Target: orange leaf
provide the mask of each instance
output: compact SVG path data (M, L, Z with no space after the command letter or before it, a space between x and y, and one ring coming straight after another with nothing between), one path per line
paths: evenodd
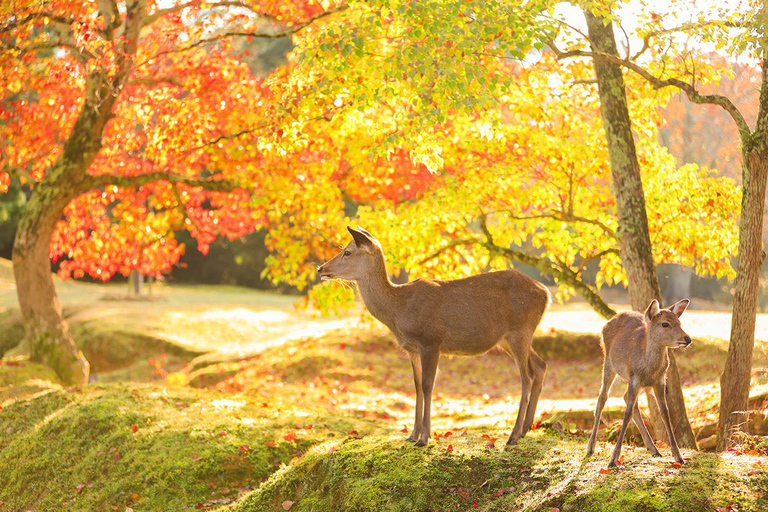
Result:
M609 474L611 472L610 469L602 468L599 470L599 474Z

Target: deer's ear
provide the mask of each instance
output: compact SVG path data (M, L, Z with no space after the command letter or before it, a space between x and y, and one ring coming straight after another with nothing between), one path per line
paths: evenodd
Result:
M367 235L349 226L347 228L349 232L352 236L356 245L360 249L365 250L370 253L374 245L371 238Z
M658 315L660 310L659 306L659 302L655 299L651 301L651 302L645 311L645 317L647 321L651 321L654 317Z
M690 299L682 299L674 304L667 309L675 314L678 318L685 312L690 302Z

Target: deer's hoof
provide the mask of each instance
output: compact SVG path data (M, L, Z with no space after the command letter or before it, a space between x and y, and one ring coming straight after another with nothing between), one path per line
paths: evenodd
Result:
M426 446L427 444L427 442L423 440L419 439L415 444L415 446L420 447Z
M589 456L593 455L594 451L594 448L588 448L586 454L588 456Z
M518 444L518 440L516 439L510 439L506 442L505 447L505 449L509 449L512 447L513 447Z
M681 457L677 457L679 458L676 458L676 462L682 465L685 465L685 461Z
M614 468L618 467L617 463L615 461L611 460L608 465L609 468Z
M657 451L658 452L652 452L651 455L653 457L662 457L662 455L661 453Z
M410 436L406 438L405 437L404 441L410 443L415 443L417 439L412 436Z

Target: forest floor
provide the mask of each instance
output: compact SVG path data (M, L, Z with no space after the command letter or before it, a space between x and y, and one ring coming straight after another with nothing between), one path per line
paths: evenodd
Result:
M433 407L433 441L421 450L403 441L412 425L414 398L409 364L388 332L356 311L343 319L322 319L294 308L295 298L234 288L162 286L153 291L152 301L119 300L126 287L64 283L58 286L72 329L92 365L95 383L84 388L62 388L51 371L11 351L0 363L0 510L329 510L764 510L768 497L768 443L764 437L743 437L739 446L723 454L683 450L686 466L674 465L666 447L660 447L663 458L653 458L630 439L623 452L623 467L607 471L611 435L623 410L623 384L614 386L595 456L585 457L586 435L600 382L600 352L597 334L603 322L580 305L552 306L534 344L549 366L535 429L515 447L503 449L516 415L520 384L516 369L508 356L495 350L479 358L442 358ZM726 356L727 314L690 311L683 318L683 325L694 338L694 348L676 354L694 430L702 437L709 434L717 411L718 381ZM0 261L0 342L19 333L13 285ZM768 325L761 315L754 357L753 396L768 391ZM766 404L760 402L753 415L766 417Z

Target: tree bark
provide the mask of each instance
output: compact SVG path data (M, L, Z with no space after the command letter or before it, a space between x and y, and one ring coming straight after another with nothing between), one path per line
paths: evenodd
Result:
M94 73L88 77L86 100L58 161L46 171L44 178L36 184L20 222L14 242L12 258L19 302L25 331L25 342L29 350L31 359L50 366L65 384L78 385L87 384L89 375L89 364L75 344L63 315L52 278L49 246L54 229L68 203L83 192L91 188L88 182L87 171L101 148L102 135L116 98L112 83L105 73Z
M593 59L601 103L601 109L610 160L618 213L618 236L622 263L628 278L630 301L633 309L642 310L654 299L660 299L661 295L653 260L641 177L628 109L622 70L619 65L602 59ZM696 441L688 420L678 373L674 356L670 353L670 365L667 376L667 400L673 427L680 447L696 448ZM584 9L592 51L618 56L612 24ZM658 437L666 438L662 421L653 400L649 400L652 426Z
M729 447L733 433L745 425L750 386L760 272L766 255L763 249L762 235L766 188L768 177L768 39L763 35L763 46L762 78L756 129L747 139L742 141L743 165L743 191L739 229L739 249L729 348L725 368L720 380L721 393L717 450L724 450Z

